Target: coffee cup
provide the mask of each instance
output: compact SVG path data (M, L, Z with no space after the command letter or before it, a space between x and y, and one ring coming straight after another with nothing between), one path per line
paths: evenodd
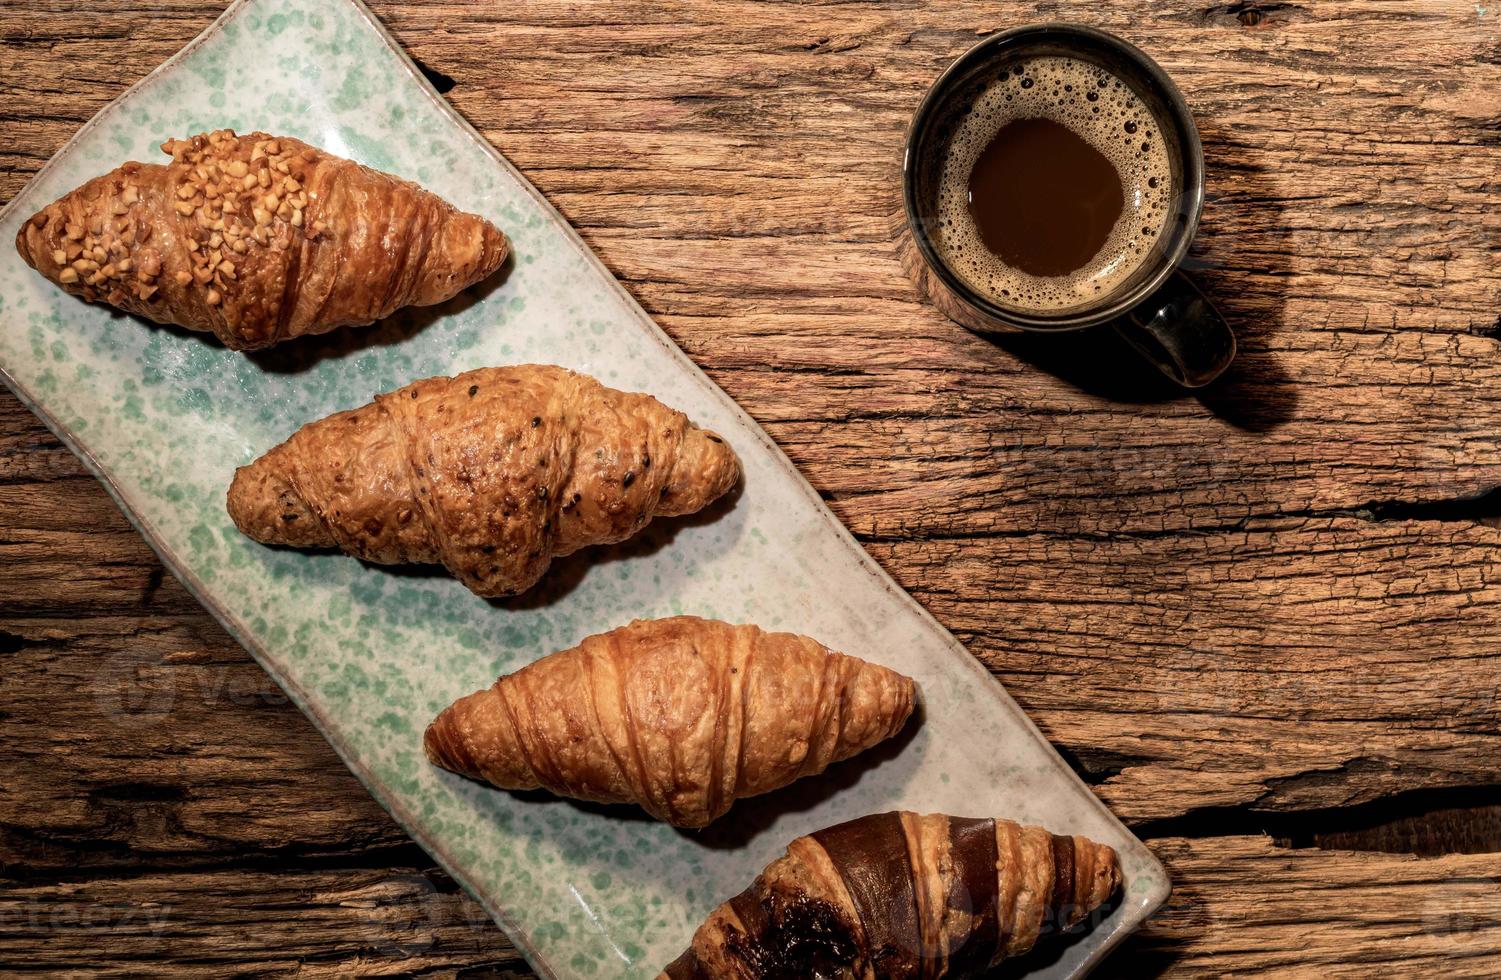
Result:
M1199 135L1186 101L1165 72L1138 48L1106 32L1075 25L1050 24L1017 28L987 38L959 57L928 90L909 127L904 164L904 264L924 294L950 318L978 332L1063 332L1109 324L1164 374L1185 387L1202 387L1223 372L1235 355L1235 336L1209 300L1180 269L1196 231L1204 199L1204 164Z

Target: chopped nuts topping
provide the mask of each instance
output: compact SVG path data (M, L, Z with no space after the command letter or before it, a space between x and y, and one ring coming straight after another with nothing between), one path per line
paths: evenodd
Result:
M297 235L314 240L328 228L324 221L308 222L307 172L318 163L319 153L309 148L294 150L279 139L258 134L245 139L226 129L161 144L173 161L172 207L182 218L190 218L184 236L189 267L172 273L178 287L202 286L206 304L222 307L252 246L289 249ZM58 277L65 282L102 286L110 303L133 299L144 303L157 295L163 260L155 250L139 248L152 237L150 225L131 219L131 206L141 201L139 186L117 181L114 196L105 198L78 221L65 224L67 238L52 256L59 266L69 263ZM122 173L131 179L137 171L127 167ZM97 298L91 290L84 290L85 299ZM234 307L224 312L234 322Z

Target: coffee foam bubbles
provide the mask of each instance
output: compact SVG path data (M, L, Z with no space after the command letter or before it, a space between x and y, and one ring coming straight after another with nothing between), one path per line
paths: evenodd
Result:
M1168 153L1151 113L1129 86L1096 65L1064 57L1040 57L1021 60L983 91L968 114L960 119L942 167L937 206L943 224L936 237L948 265L973 288L1002 306L1030 312L1052 313L1094 303L1127 280L1152 252L1170 215L1171 167ZM968 181L978 159L1002 128L1012 122L1034 118L1048 119L1066 127L1108 159L1121 179L1124 201L1122 213L1098 254L1082 268L1064 277L1038 277L1010 267L985 246L968 208Z

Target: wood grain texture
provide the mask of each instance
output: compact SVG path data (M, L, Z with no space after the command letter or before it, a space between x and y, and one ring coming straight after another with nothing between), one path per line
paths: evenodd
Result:
M408 52L455 82L447 97L558 206L661 325L776 439L873 555L989 666L1114 809L1152 838L1179 885L1173 904L1107 966L1106 974L1496 975L1501 962L1501 798L1494 766L1501 729L1501 208L1501 10L1445 0L1331 0L1314 3L802 3L525 0L514 4L374 3ZM504 941L396 829L262 673L186 595L73 458L8 395L0 398L0 638L6 703L0 707L0 972L25 964L119 973L226 970L504 975L523 968ZM1092 22L1141 44L1173 74L1193 105L1204 139L1210 198L1190 265L1236 326L1243 354L1222 384L1189 397L1153 377L1112 335L980 339L942 318L915 296L894 251L901 136L912 108L940 69L984 33L1042 19ZM122 3L35 0L0 7L0 201L8 200L86 119L211 22L218 4L174 0L147 16Z
M0 897L0 970L38 964L102 976L199 976L252 966L260 973L306 976L395 975L502 977L530 975L480 907L437 870L399 860L423 855L414 847L385 868L312 868L294 875L251 869L151 873L133 877L13 884ZM1182 885L1164 910L1095 975L1110 978L1191 975L1326 976L1363 978L1376 974L1488 978L1501 971L1501 860L1494 855L1421 859L1390 855L1356 861L1346 854L1322 851L1282 852L1261 838L1229 837L1212 841L1166 838L1155 845Z

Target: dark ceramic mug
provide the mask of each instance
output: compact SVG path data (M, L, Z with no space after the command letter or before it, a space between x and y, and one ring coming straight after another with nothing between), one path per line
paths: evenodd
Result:
M1187 103L1165 72L1138 48L1108 33L1082 26L1052 24L1018 28L989 37L958 58L931 87L914 116L907 138L903 178L906 227L903 237L904 264L934 305L956 321L979 332L1077 330L1109 323L1148 360L1181 385L1200 388L1218 376L1235 356L1235 338L1228 325L1191 280L1178 269L1190 246L1200 217L1204 196L1203 155L1198 133ZM1020 58L1063 57L1094 64L1133 89L1153 118L1167 150L1175 192L1165 226L1153 250L1132 275L1096 301L1060 312L1026 312L999 306L964 282L949 266L931 232L941 226L937 200L948 139L981 92Z

